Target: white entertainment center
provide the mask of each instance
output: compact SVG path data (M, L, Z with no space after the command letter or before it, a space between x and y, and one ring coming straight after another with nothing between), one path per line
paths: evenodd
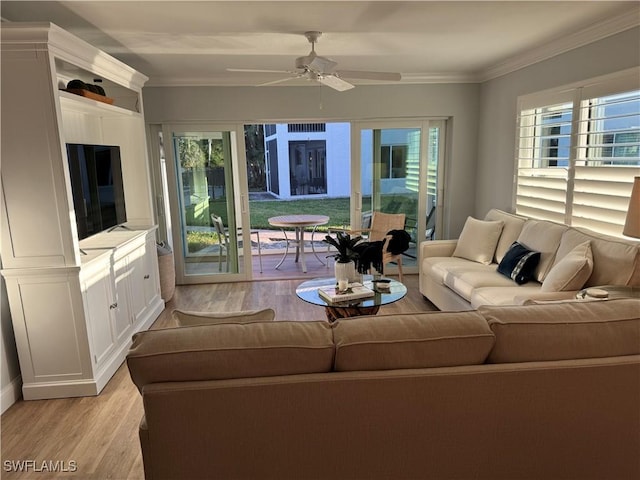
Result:
M165 308L160 293L153 208L141 90L148 77L50 23L22 24L3 23L1 31L2 105L1 149L2 205L1 257L20 364L24 399L37 399L95 395L99 393L125 359L133 333L148 328ZM119 146L127 222L79 240L66 147L69 143ZM100 84L113 105L61 90L73 79Z

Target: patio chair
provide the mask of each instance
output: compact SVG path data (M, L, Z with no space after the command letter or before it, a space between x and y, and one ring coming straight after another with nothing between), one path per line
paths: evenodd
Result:
M230 240L228 230L224 225L221 217L212 213L210 216L214 229L218 237L219 251L218 255L219 271L222 271L222 255L225 254L226 272L229 272L229 264L228 257ZM261 274L263 270L261 252L261 246L259 232L257 229L250 230L250 235L256 234L257 239L258 253L260 269ZM238 237L242 236L242 228L238 228Z
M384 241L382 248L382 265L383 271L381 272L384 276L384 266L388 263L396 263L398 267L398 276L401 283L403 278L402 265L402 254L393 254L387 251L387 245L390 239L388 232L392 230L404 230L405 227L406 215L403 213L392 214L374 211L371 216L370 227L357 230L343 230L351 235L366 235L369 242Z
M435 236L435 230L436 214L435 216L436 208L435 204L431 209L427 217L426 226L425 237L430 240L434 240Z

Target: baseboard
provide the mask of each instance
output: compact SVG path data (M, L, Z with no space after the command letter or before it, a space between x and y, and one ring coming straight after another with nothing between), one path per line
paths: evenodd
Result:
M22 382L21 375L17 375L9 384L2 388L0 395L0 414L2 414L11 406L19 400L22 396L22 390L21 392Z

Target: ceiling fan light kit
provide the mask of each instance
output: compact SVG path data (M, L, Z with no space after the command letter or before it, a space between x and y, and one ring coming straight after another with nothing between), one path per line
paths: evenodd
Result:
M379 81L401 81L401 74L392 72L380 72L345 70L336 70L338 63L322 56L317 55L315 51L315 44L323 33L318 31L309 31L304 34L312 46L311 51L308 55L295 58L295 71L264 70L246 69L226 69L229 71L253 73L288 73L288 77L260 84L257 86L265 86L279 84L294 79L303 78L320 83L338 91L345 91L354 88L354 85L345 80L345 78Z

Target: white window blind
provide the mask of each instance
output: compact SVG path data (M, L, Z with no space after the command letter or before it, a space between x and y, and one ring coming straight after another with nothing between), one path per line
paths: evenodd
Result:
M573 198L572 225L585 227L609 233L619 234L625 221L634 175L640 174L640 90L618 94L586 99L581 102Z
M570 143L573 103L563 103L522 110L519 116L519 149L516 205L518 213L528 216L562 222L565 218L565 208L570 152Z
M530 217L550 220L621 237L634 176L640 175L640 91L636 74L636 78L625 82L619 76L610 82L611 89L636 87L630 91L607 91L607 81L600 81L593 85L569 89L547 95L540 94L521 98L518 119L518 135L516 193L515 203L516 212ZM585 94L599 94L585 99Z

